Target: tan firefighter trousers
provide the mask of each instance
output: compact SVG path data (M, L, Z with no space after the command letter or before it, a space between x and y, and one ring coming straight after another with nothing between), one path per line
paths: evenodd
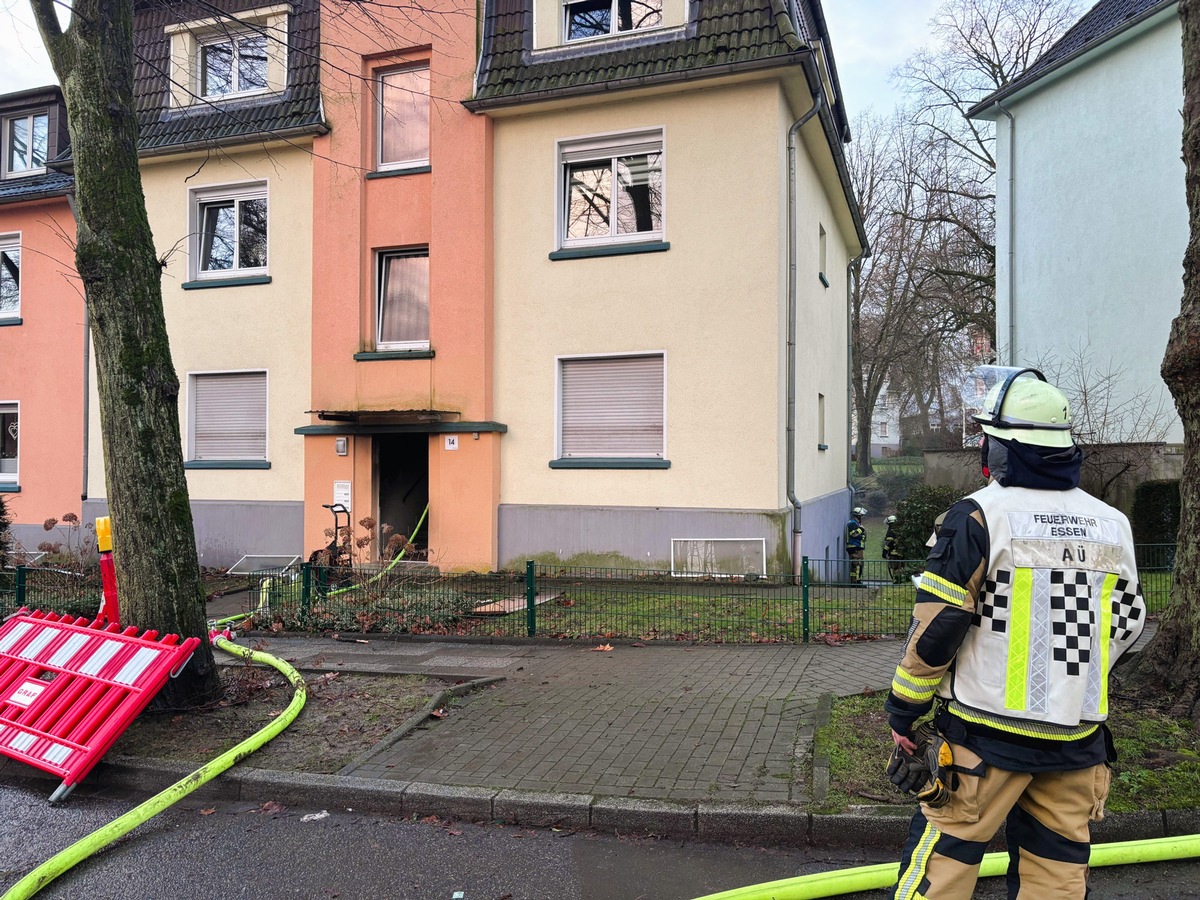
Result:
M1009 900L1049 900L1053 898L1080 900L1086 896L1090 842L1088 822L1101 820L1110 782L1110 771L1105 763L1081 770L1032 773L1012 772L984 765L978 756L965 748L952 744L956 770L970 768L984 775L960 774L949 804L936 810L923 805L913 818L893 897L900 900L968 900L972 896L985 849L1003 821L1009 850L1008 889Z

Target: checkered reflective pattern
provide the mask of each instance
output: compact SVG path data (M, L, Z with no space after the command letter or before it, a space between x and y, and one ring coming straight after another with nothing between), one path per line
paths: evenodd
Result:
M1002 633L1006 631L1010 604L1012 573L1006 570L999 570L994 573L994 579L986 579L977 602L973 625L979 628L988 628L992 631Z
M1053 638L1052 659L1064 664L1069 675L1080 675L1081 666L1090 662L1090 657L1093 627L1093 616L1091 611L1089 574L1083 571L1055 569L1050 572L1051 621Z
M1123 641L1128 641L1140 627L1139 623L1143 613L1143 605L1136 603L1141 596L1140 584L1134 585L1132 592L1129 579L1118 579L1114 586L1111 597L1112 607L1111 638Z

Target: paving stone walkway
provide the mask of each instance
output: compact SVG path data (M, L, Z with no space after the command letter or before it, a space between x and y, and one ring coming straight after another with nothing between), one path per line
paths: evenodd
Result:
M443 720L434 720L346 773L359 777L452 786L560 792L687 802L726 801L795 804L808 800L807 763L817 698L823 693L848 694L887 687L901 648L895 641L842 645L668 646L616 644L611 652L592 651L594 644L570 645L387 641L373 637L366 643L290 637L268 639L266 649L307 668L429 674L458 679L503 676L504 680L463 697Z

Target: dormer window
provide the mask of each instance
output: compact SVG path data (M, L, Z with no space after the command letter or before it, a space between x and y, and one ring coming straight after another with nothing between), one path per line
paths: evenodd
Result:
M567 0L564 5L565 41L572 41L602 37L662 26L663 0Z
M170 84L171 106L177 108L223 100L284 92L287 86L287 62L289 6L281 4L169 25L164 29L170 40Z
M45 170L48 151L48 114L44 111L8 117L3 120L3 176L8 177L35 174Z
M226 95L264 91L268 88L267 71L268 60L267 49L267 37L260 34L247 34L229 37L223 40L206 42L201 45L200 62L201 66L200 83L204 98L220 97Z

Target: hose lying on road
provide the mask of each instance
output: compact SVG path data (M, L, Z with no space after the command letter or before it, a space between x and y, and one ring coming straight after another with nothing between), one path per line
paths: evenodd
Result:
M814 900L857 892L889 888L896 883L899 864L895 862L816 873L707 895L696 900ZM1088 863L1092 867L1166 861L1200 856L1200 834L1093 845ZM1007 871L1009 857L1007 853L995 852L985 855L980 870L981 877L999 876Z
M293 666L271 655L239 646L223 636L217 636L213 641L214 646L232 654L271 666L283 674L296 690L291 702L284 711L261 730L137 807L70 846L39 866L11 887L0 900L22 900L33 896L45 886L84 859L102 849L164 810L263 746L289 726L306 704L307 690L303 677Z

